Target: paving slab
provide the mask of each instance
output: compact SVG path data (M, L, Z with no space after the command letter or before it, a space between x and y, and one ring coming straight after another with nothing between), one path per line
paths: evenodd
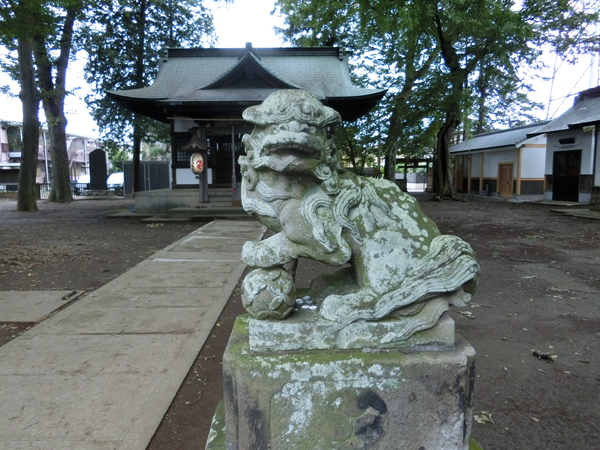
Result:
M42 375L46 374L63 375L83 374L87 375L129 373L136 371L147 373L163 373L168 369L180 347L180 336L171 334L117 334L113 335L103 334L91 334L87 335L75 334L66 335L42 333L13 341L14 345L0 348L0 355L14 362L10 365L0 365L0 375ZM65 345L75 354L76 358L65 352Z
M589 208L589 204L587 209L553 209L550 211L554 212L569 216L585 218L591 219L600 220L600 212L591 210Z
M65 334L69 333L86 334L144 333L171 333L182 334L189 333L202 328L207 313L210 307L206 305L198 307L180 307L176 308L162 307L134 307L128 308L124 307L116 308L88 307L84 305L64 314L51 322L45 323L37 329L47 334Z
M247 238L259 240L266 229L251 222L216 221L208 224L168 247L95 291L84 296L0 348L0 450L145 450L190 368L206 340L245 268L240 261L241 247ZM55 291L60 298L66 294Z
M240 251L235 251L231 252L223 250L219 251L209 251L203 250L199 256L198 252L190 251L183 252L179 251L171 251L159 252L153 255L150 259L164 259L174 261L180 261L189 262L196 261L200 262L205 261L212 262L210 261L219 262L235 262L240 260Z
M156 258L153 259L147 260L141 263L144 271L148 273L160 273L164 272L166 267L173 267L176 273L232 273L235 267L230 261L184 260Z
M120 443L117 441L94 442L62 441L46 440L44 441L27 442L19 441L0 441L0 450L54 450L58 449L63 450L116 450Z
M54 311L62 307L74 298L72 290L54 290L50 291L0 291L0 322L35 322Z
M115 285L113 290L105 290L88 294L87 298L90 305L107 308L108 307L186 307L201 306L211 302L217 301L225 295L226 289L222 288L203 288L201 292L190 292L188 287L155 288L151 287L127 287Z

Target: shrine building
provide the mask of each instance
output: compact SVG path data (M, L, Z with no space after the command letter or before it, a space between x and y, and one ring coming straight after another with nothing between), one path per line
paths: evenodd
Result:
M163 58L155 82L147 88L106 92L110 97L137 113L170 124L172 149L172 189L198 189L198 180L190 168L190 157L197 152L202 152L205 159L205 179L208 189L226 188L235 192L241 180L238 157L244 153L241 141L242 135L252 132L252 125L242 120L242 113L247 107L259 104L271 94L280 89L303 89L312 93L325 105L337 110L345 121L354 121L371 110L387 91L383 89L366 89L352 85L348 63L348 53L336 47L280 48L253 48L250 42L243 48L169 48Z

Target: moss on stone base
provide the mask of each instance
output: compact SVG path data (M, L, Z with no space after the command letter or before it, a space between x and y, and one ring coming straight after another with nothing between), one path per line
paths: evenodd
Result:
M473 437L471 437L469 441L469 450L483 450L483 447L482 447L475 441Z
M237 319L223 358L224 386L228 445L236 450L277 449L312 450L316 448L371 448L375 449L404 448L416 442L427 448L464 449L464 434L470 427L472 385L474 380L474 351L460 336L456 336L456 351L403 353L398 351L322 350L291 352L252 353L249 346L249 316L242 316Z
M225 416L224 406L224 402L220 401L218 405L212 421L210 430L206 445L205 450L226 450Z

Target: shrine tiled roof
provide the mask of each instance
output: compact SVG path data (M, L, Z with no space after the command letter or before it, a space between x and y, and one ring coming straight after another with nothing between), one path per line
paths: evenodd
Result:
M314 48L253 48L249 44L244 49L169 49L167 57L163 59L157 77L151 86L145 88L107 92L113 98L130 104L149 103L157 106L180 105L204 105L222 102L247 102L260 103L270 94L280 89L306 89L325 103L338 101L355 102L355 114L362 115L374 106L385 93L385 89L366 89L352 85L346 54L341 49L332 47Z

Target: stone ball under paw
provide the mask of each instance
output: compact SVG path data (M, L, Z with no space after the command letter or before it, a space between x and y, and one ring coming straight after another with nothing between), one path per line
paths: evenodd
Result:
M289 315L295 303L296 294L293 280L291 276L285 269L279 267L277 268L265 269L259 268L253 270L246 275L242 284L242 294L241 296L243 305L250 315L257 319L282 319Z

